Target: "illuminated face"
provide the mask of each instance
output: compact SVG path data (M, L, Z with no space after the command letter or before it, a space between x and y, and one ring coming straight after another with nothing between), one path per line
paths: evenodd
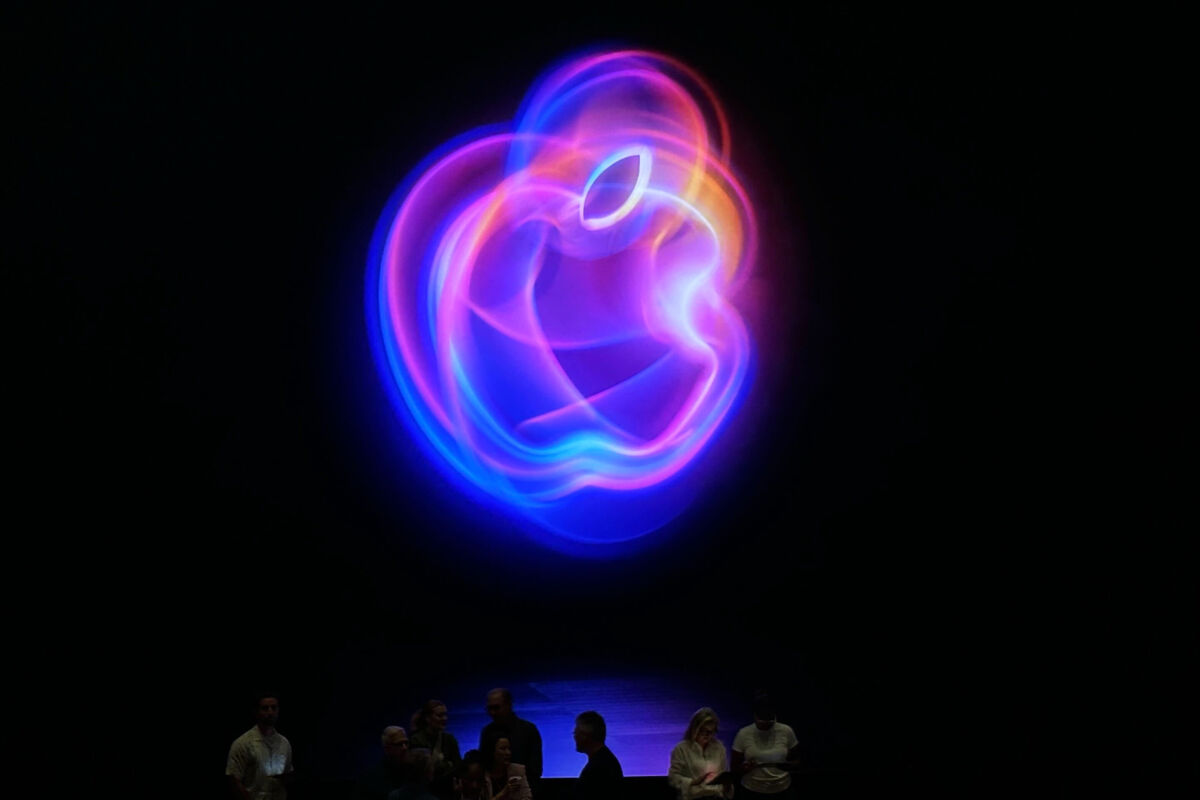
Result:
M444 730L447 724L448 716L446 705L439 705L433 709L428 718L429 727L436 731Z
M507 718L511 713L511 705L505 702L501 693L497 692L490 692L487 696L486 704L485 708L489 716L494 720L502 720Z
M717 730L715 723L709 721L699 727L695 734L695 741L703 749L713 740L716 734Z
M261 726L267 728L273 728L277 722L279 711L279 702L277 698L271 697L264 697L259 702L255 715L257 723Z
M496 742L494 753L494 762L498 765L502 765L506 767L510 764L512 755L510 743L507 738L501 738Z

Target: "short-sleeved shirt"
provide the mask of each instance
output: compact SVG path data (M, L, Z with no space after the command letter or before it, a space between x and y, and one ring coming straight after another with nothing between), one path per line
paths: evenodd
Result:
M765 731L752 724L740 729L736 735L732 747L733 751L742 753L746 759L753 759L761 763L786 761L788 753L798 742L793 729L784 724L777 722ZM785 791L791 784L791 775L785 770L772 767L758 767L748 772L742 777L741 784L746 788L759 793L770 794Z
M287 792L282 780L283 775L294 771L291 746L287 739L276 731L265 737L256 725L234 741L228 755L226 775L236 776L254 800L286 800Z

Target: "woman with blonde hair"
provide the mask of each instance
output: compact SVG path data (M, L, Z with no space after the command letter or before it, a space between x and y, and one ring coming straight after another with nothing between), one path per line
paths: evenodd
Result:
M704 707L697 710L692 716L683 739L672 750L668 775L668 781L677 791L680 800L704 797L716 797L733 798L733 787L731 782L713 782L728 771L729 767L725 747L716 736L719 723L718 717L711 708Z

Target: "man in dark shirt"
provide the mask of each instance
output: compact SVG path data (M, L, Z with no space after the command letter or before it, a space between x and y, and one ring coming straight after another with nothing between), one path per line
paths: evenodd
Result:
M588 762L581 772L576 784L575 797L579 800L613 800L621 797L620 791L623 779L623 771L615 755L605 746L606 732L605 722L600 714L594 711L585 711L576 718L574 733L576 751L587 754Z
M356 794L356 800L386 800L389 793L403 786L407 780L406 764L409 751L409 741L405 730L398 726L389 726L382 731L381 739L383 750L383 758L366 774L359 779Z
M434 764L431 751L425 748L417 748L411 750L405 765L407 774L405 782L402 786L388 794L387 800L438 800L437 796L429 790L434 777Z
M530 786L535 789L543 771L542 742L539 731L533 723L520 718L514 713L512 695L508 689L496 688L487 693L486 710L492 720L483 730L480 737L480 747L493 733L497 737L501 734L508 738L512 752L511 762L524 765Z

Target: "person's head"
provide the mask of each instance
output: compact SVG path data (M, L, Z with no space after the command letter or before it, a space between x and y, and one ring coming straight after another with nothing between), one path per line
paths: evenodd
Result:
M511 692L505 688L496 688L487 693L485 709L493 721L502 722L509 720L513 714L513 700Z
M507 768L512 763L512 753L510 740L506 737L498 737L493 747L493 764Z
M603 746L606 738L606 727L603 717L595 711L586 711L577 716L573 734L577 752L590 754Z
M406 770L408 782L426 786L433 780L434 772L434 763L431 751L426 748L414 748L410 751L406 764Z
M386 760L394 764L401 764L407 760L409 749L409 742L405 729L398 726L388 726L382 731L381 740Z
M719 726L719 721L715 713L711 708L705 707L699 709L692 715L684 737L685 741L694 741L702 748L706 747L715 737Z
M424 704L412 717L412 727L416 732L427 728L435 732L440 732L446 728L448 713L445 704L439 700L431 699Z
M278 720L279 710L279 704L278 693L263 691L255 694L253 710L256 724L264 730L269 730L274 728Z
M481 741L480 754L482 762L488 772L498 772L512 763L512 754L511 741L506 730L497 730L493 729L485 734Z
M478 798L482 792L485 785L485 772L479 751L471 750L465 753L456 773L460 783L461 793L464 798Z
M760 693L755 696L752 708L756 727L762 730L768 730L774 725L776 718L776 709L774 703L766 693Z

